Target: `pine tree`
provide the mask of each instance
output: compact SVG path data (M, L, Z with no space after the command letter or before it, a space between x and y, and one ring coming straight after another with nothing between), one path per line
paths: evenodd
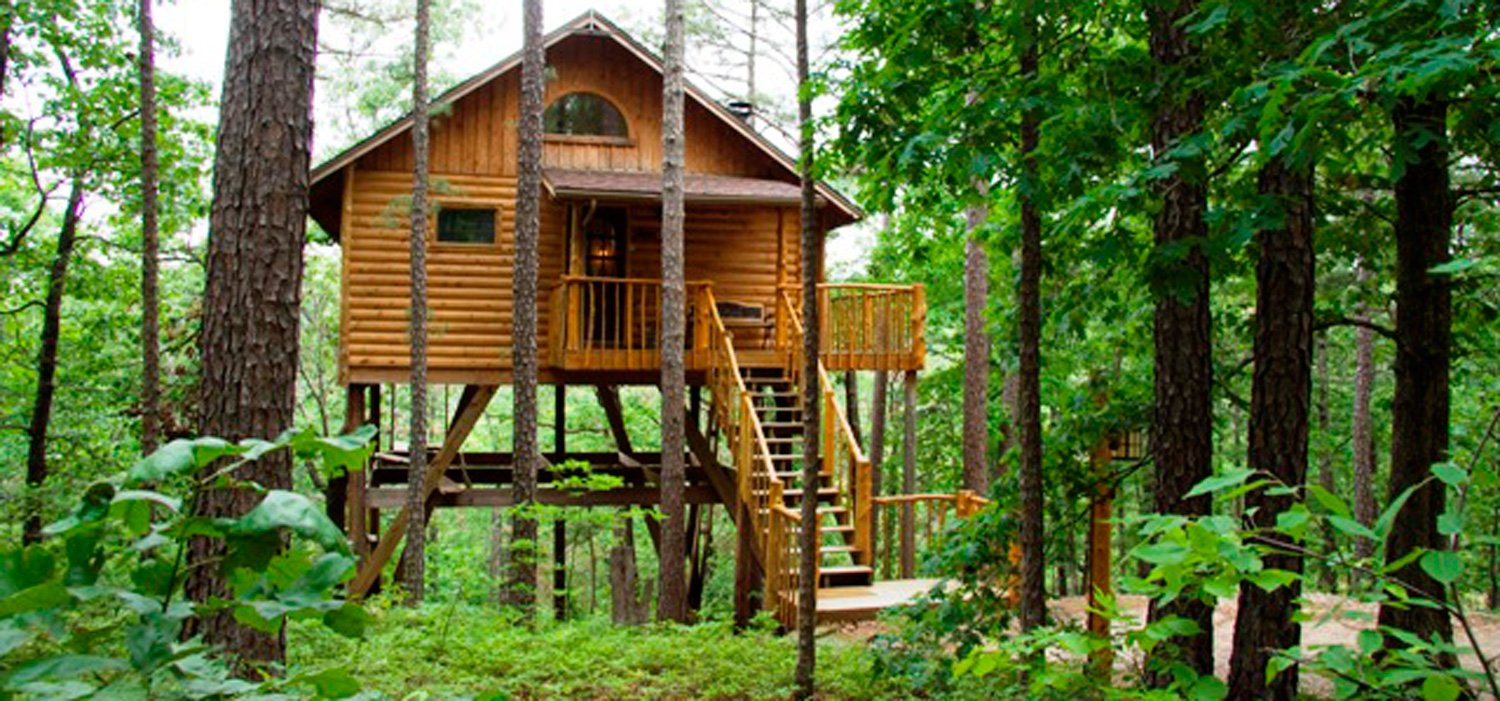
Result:
M149 454L155 450L159 441L160 403L159 262L158 187L159 158L156 142L157 126L155 72L155 32L152 13L152 0L139 0L140 64L142 255L142 310L141 341L142 345L141 440L143 454Z
M1035 154L1039 145L1041 115L1034 103L1022 111L1020 136L1023 178L1020 190L1021 254L1020 282L1018 291L1020 344L1017 421L1020 447L1019 473L1021 508L1019 542L1021 550L1021 582L1020 623L1024 630L1044 625L1046 614L1044 532L1040 379L1041 289L1041 215L1036 193L1041 186ZM1028 1L1022 20L1026 41L1019 58L1022 79L1035 84L1038 79L1038 21L1035 3Z
M406 551L401 559L402 579L410 605L420 604L425 595L426 533L427 519L424 488L427 469L428 400L427 364L427 236L429 217L428 184L430 133L427 76L430 35L430 0L416 0L415 47L413 58L413 190L410 209L410 298L409 338L410 348L410 421L408 482L406 507L409 517L406 533Z
M217 141L201 346L200 433L232 440L273 437L290 427L294 419L300 292L312 129L310 114L319 3L315 0L281 0L271 3L236 0L232 4L230 38ZM278 661L284 658L284 639L238 624L226 611L200 621L205 641L245 660ZM191 543L186 588L189 598L200 603L227 594L224 573L215 565L223 544L199 537ZM257 492L242 488L212 488L196 499L196 515L211 517L237 516L260 501ZM291 488L290 455L279 451L238 469L233 477L275 489Z
M819 381L820 323L817 285L822 267L822 247L813 175L814 137L809 79L809 55L806 0L796 0L795 17L799 95L799 169L801 189L800 219L802 264L802 307L804 311L804 333L801 402L803 417L803 447L801 483L805 493L800 510L798 582L796 696L807 700L814 695L816 655L815 643L817 570L819 554L818 500L814 497L819 478L819 438L821 433Z
M662 126L663 158L662 222L661 233L662 297L660 315L662 467L660 477L662 523L658 620L686 622L688 614L684 568L686 534L683 503L685 472L685 396L684 353L686 312L683 249L684 223L684 93L683 88L684 18L682 0L667 0Z
M513 360L514 367L513 404L514 428L514 501L518 508L512 532L511 571L509 582L509 602L530 611L536 601L538 523L532 510L535 503L537 476L541 461L537 432L538 332L537 303L542 153L542 123L545 59L542 37L542 9L540 0L524 1L524 41L520 105L519 151L515 245Z

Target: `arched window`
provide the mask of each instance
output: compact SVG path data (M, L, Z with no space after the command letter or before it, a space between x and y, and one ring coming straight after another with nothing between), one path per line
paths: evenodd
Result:
M624 117L616 107L603 97L595 93L578 92L565 95L557 99L544 111L544 131L548 134L582 136L597 136L627 138L628 132Z

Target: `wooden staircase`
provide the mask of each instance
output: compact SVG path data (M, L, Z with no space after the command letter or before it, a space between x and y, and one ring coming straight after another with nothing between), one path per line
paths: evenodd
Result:
M806 378L803 366L801 319L787 291L781 292L777 310L779 331L776 346L779 363L771 367L741 368L733 337L710 302L710 358L708 371L716 426L725 439L736 474L738 499L754 535L754 553L765 575L766 607L788 628L796 624L803 503L815 498L818 529L817 588L866 587L873 583L871 467L852 430L821 362L815 378ZM818 476L811 485L803 480L806 380L816 381L814 400L820 402Z

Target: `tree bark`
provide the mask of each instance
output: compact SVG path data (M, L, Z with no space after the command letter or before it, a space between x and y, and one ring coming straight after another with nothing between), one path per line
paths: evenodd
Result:
M1397 267L1396 296L1397 304L1395 386L1389 499L1393 499L1430 477L1432 464L1447 461L1450 419L1451 290L1448 276L1431 274L1427 271L1450 260L1449 246L1453 212L1449 183L1446 103L1435 98L1403 98L1392 109L1397 177L1395 182ZM1386 545L1386 561L1393 562L1416 549L1439 550L1448 548L1448 540L1437 531L1436 518L1445 511L1446 487L1432 480L1414 493L1397 515ZM1451 619L1441 608L1381 606L1378 624L1404 630L1423 638L1452 639ZM1393 574L1417 595L1438 602L1447 600L1445 589L1414 562Z
M314 0L236 0L232 4L228 59L220 108L201 345L200 433L235 441L250 437L273 438L291 426L294 419L302 254L307 210L312 94L319 3ZM203 618L187 632L202 631L205 641L241 658L240 673L250 674L249 663L281 662L284 658L284 634L268 635L236 623L226 611ZM186 593L196 603L227 594L226 573L213 564L224 550L220 541L197 537L190 544ZM240 488L212 489L197 495L194 514L206 517L239 516L260 501L258 492ZM236 471L233 476L272 489L290 489L290 454L278 451Z
M1250 467L1298 490L1305 484L1308 469L1309 407L1312 380L1314 273L1313 169L1311 163L1293 163L1278 155L1261 169L1258 187L1261 195L1277 199L1283 215L1282 227L1258 231L1257 290L1252 391L1248 458ZM1296 699L1299 670L1293 665L1268 682L1266 669L1274 653L1300 644L1301 626L1294 618L1301 589L1298 581L1269 592L1254 584L1242 582L1230 664L1230 699ZM1295 497L1258 490L1246 494L1247 525L1257 530L1275 528L1277 517L1295 505ZM1266 567L1300 574L1304 563L1299 555L1278 552L1265 557Z
M907 371L903 379L904 405L902 487L904 495L916 493L917 385L917 375L915 371ZM900 575L902 579L914 578L915 568L915 510L911 503L902 504L902 512L900 534Z
M683 353L686 315L683 240L685 210L684 193L684 164L685 154L683 112L684 108L683 75L684 10L681 0L666 0L666 45L664 71L662 140L663 144L663 179L661 243L662 286L661 319L661 424L662 434L661 509L664 514L657 620L687 622L686 578L684 572L686 537L683 502L685 471L684 457L685 383Z
M1041 326L1040 283L1042 256L1040 207L1036 201L1036 192L1041 186L1035 155L1039 143L1040 115L1035 107L1027 107L1021 116L1021 155L1024 181L1020 189L1021 250L1020 279L1018 295L1020 347L1018 389L1019 486L1021 507L1019 530L1021 560L1020 625L1024 631L1044 625L1046 616L1043 483L1039 351ZM1026 44L1020 58L1020 71L1028 84L1038 81L1037 21L1034 4L1028 4L1025 19Z
M537 476L541 460L537 436L538 327L537 310L542 152L542 123L545 59L542 37L542 9L540 0L524 0L524 42L521 85L515 256L513 356L514 374L513 399L515 465L513 483L514 502L518 505L513 528L509 602L525 611L529 620L536 600L538 524L533 509L535 501Z
M426 236L428 229L429 108L427 94L427 76L429 48L430 0L417 0L416 7L413 67L413 190L410 209L410 308L409 329L411 412L406 504L409 515L404 555L400 560L408 606L420 605L425 596L426 498L423 488L427 469L428 399L427 366L427 332L428 300L426 265L427 255Z
M75 174L72 180L54 257L49 274L37 366L38 374L37 389L30 421L26 473L27 495L27 514L23 530L23 543L30 544L40 543L44 521L41 498L49 471L47 462L48 434L54 401L60 339L61 311L67 276L74 252L84 193L83 176Z
M159 161L156 143L157 125L155 75L155 32L152 14L152 0L139 0L140 65L142 247L142 348L141 441L143 454L154 453L159 441L160 427L160 381L159 270L158 177ZM0 91L3 91L3 58L0 58ZM8 36L8 13L5 32Z
M1373 526L1378 512L1374 491L1376 464L1371 408L1372 395L1375 376L1373 331L1367 326L1356 327L1356 371L1354 395L1352 442L1353 446L1354 513L1358 521L1367 527ZM1357 539L1355 544L1357 557L1367 559L1374 555L1375 543L1366 539ZM1357 276L1362 288L1371 275L1363 264L1358 264ZM1370 316L1362 301L1355 311L1355 318L1368 321Z
M988 259L978 233L988 215L988 206L972 205L966 211L968 238L965 245L964 285L965 327L963 409L963 486L983 494L988 492L988 449L989 431L987 405L990 346L985 317L988 295ZM976 183L977 188L984 190L983 183Z
M646 610L638 597L637 574L633 520L627 511L617 525L615 532L615 545L610 554L611 617L616 625L638 625L646 622Z
M821 328L817 289L822 268L823 247L813 172L814 132L810 88L807 0L795 0L795 10L799 132L799 167L801 198L802 307L804 312L803 367L801 392L803 427L801 523L797 536L799 545L798 582L796 697L808 700L814 696L816 655L815 639L817 571L820 556L817 487L819 483L820 427L819 357Z
M1210 514L1212 504L1207 494L1187 500L1184 495L1212 473L1212 355L1208 257L1199 242L1206 236L1207 186L1186 173L1199 169L1184 167L1157 183L1162 202L1153 226L1158 249L1189 244L1183 258L1165 264L1158 274L1167 289L1158 290L1154 325L1155 365L1155 505L1157 512L1197 516ZM1169 86L1192 83L1183 78L1198 71L1199 52L1182 20L1197 10L1197 0L1155 0L1147 5L1150 52L1156 64L1157 84ZM1200 601L1181 599L1165 605L1151 605L1149 619L1153 621L1177 615L1197 623L1199 633L1175 640L1175 648L1157 648L1148 682L1164 687L1171 679L1161 672L1167 659L1177 659L1201 675L1213 674L1212 607ZM1200 93L1169 91L1158 108L1152 128L1152 150L1162 160L1174 146L1203 128L1204 99Z
M1317 428L1323 439L1318 449L1318 482L1320 487L1331 494L1336 493L1336 482L1333 470L1333 451L1327 447L1331 426L1329 395L1328 343L1326 333L1316 335L1315 352L1317 399ZM1337 586L1337 569L1326 564L1320 568L1319 587L1326 592L1333 592ZM1333 552L1337 546L1336 529L1326 524L1322 527L1326 552Z

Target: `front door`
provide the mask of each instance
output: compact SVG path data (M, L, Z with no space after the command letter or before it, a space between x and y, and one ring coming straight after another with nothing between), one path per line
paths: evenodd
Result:
M627 221L624 209L602 207L593 211L582 224L584 251L584 273L594 278L625 278L627 274ZM591 313L590 334L600 347L622 347L625 343L622 314L626 296L620 284L601 283L588 286L594 293L587 303Z

